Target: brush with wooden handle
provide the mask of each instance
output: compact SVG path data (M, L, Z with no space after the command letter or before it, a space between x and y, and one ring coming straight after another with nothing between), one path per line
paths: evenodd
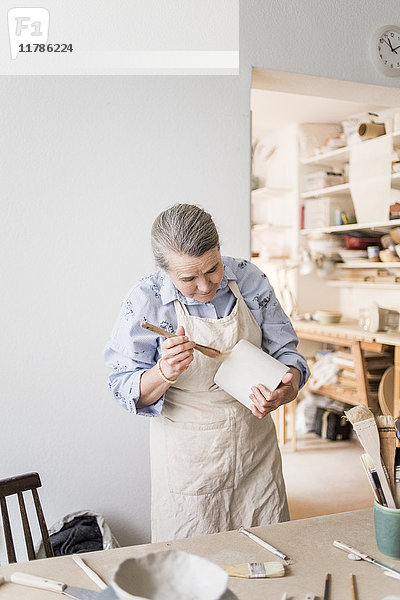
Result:
M198 344L196 344L194 348L206 356L215 359L222 361L230 354L230 351L222 352L214 348ZM171 338L176 337L177 334L171 333L166 330L151 324L146 321L141 322L141 327L163 336L167 338Z
M376 419L380 441L381 453L383 462L388 472L392 491L394 494L395 488L395 465L396 443L396 432L394 418L390 415L378 415Z
M221 568L228 572L228 575L232 577L236 577L252 579L259 578L264 578L283 577L285 574L285 568L283 564L278 562L253 562L249 563L230 565L221 565Z
M373 461L376 471L378 475L387 506L390 508L397 508L393 496L391 489L383 468L381 460L381 455L380 440L377 425L373 414L366 406L358 405L345 412L347 419L351 422L360 442Z

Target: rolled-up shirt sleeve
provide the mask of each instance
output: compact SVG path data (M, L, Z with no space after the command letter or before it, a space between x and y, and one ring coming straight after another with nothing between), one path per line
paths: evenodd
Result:
M153 293L150 297L144 286L136 285L130 292L122 304L120 312L110 338L104 350L105 365L111 369L108 379L109 389L118 403L130 412L145 416L160 416L164 400L164 395L154 404L141 408L137 408L137 403L140 397L140 383L142 374L155 365L160 355L159 342L160 338L148 331L141 328L140 323L145 320L157 323L156 316L158 298Z
M310 374L305 357L297 351L298 339L290 320L283 310L267 277L257 266L246 262L246 267L239 272L238 284L245 301L262 330L262 348L270 355L290 367L294 367L300 371L300 388L305 384Z

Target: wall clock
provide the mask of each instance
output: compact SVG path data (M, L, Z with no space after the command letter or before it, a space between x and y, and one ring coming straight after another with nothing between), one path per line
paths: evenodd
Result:
M381 72L388 76L400 76L400 26L386 25L378 30L375 35L373 45L373 53L375 64Z

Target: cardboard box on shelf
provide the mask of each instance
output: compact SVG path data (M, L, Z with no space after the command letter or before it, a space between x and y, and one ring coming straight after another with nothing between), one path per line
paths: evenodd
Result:
M333 225L340 225L338 218L343 211L346 215L350 215L354 213L353 205L350 198L340 198L328 197L306 199L304 202L304 225L305 229L309 229L325 227Z

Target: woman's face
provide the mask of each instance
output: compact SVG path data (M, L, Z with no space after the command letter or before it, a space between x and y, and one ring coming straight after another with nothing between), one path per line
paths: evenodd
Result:
M175 286L183 295L201 302L208 302L213 298L221 282L224 272L224 267L219 249L216 246L199 257L194 257L184 254L169 253L166 258L169 268L167 272Z

